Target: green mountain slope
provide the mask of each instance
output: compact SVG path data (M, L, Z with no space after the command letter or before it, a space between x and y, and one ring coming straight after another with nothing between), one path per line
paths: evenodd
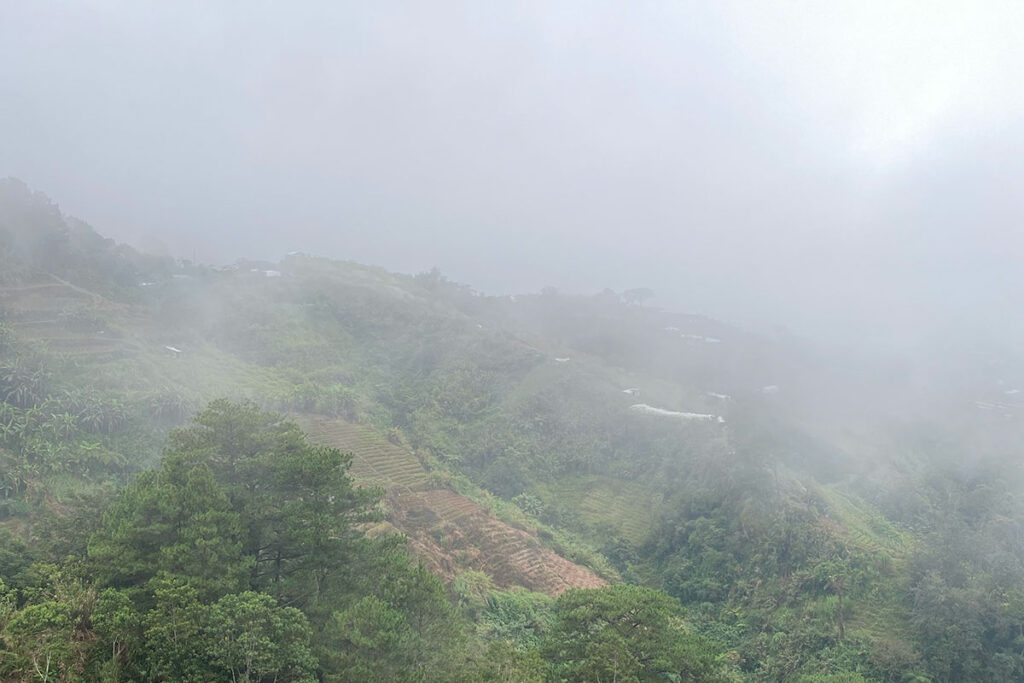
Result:
M590 297L545 294L489 298L433 272L413 276L297 254L276 263L209 268L148 257L104 240L16 182L0 185L2 352L0 442L4 526L29 535L39 506L61 508L83 493L121 486L157 461L167 433L219 396L292 413L313 441L353 452L351 472L359 484L383 487L387 522L374 531L400 530L453 591L478 571L496 588L523 587L557 596L568 588L627 582L664 590L688 609L691 625L723 651L736 676L758 680L1014 680L1024 675L1021 522L1020 422L1010 399L994 402L981 384L959 383L944 393L924 388L910 369L883 359L835 355L783 334L754 334L712 320L644 308L609 292ZM947 373L966 371L951 356Z

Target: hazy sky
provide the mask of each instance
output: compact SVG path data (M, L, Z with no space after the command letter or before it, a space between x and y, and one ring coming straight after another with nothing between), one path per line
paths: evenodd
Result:
M1020 317L1024 259L1024 2L596 2L79 2L0 0L0 175L18 176L109 236L218 264L243 256L275 258L294 249L414 272L436 265L451 277L490 293L537 290L548 284L576 293L649 285L665 306L741 320L776 320L799 329L904 324L910 328L1014 321Z

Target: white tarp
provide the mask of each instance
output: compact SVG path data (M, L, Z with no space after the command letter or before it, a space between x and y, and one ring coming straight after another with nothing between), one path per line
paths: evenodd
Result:
M710 414L705 414L688 412L672 411L655 407L642 403L630 406L630 410L634 412L686 420L715 421L722 423L725 421L723 417Z

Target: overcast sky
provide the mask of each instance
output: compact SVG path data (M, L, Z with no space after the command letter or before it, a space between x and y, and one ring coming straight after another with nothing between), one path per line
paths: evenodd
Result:
M279 256L294 249L416 273L432 266L487 293L535 291L548 284L575 293L649 285L662 305L743 321L777 321L800 330L1002 324L1020 318L1024 253L1024 2L636 2L189 2L0 0L0 175L18 176L108 236L212 263Z

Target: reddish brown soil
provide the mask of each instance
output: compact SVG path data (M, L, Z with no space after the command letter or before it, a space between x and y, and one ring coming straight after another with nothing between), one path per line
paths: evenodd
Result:
M590 588L603 586L606 582L588 568L575 564L542 545L534 531L516 528L494 517L479 504L446 487L432 487L427 470L409 449L392 444L368 428L341 420L318 417L299 418L311 441L353 452L352 474L358 483L384 487L389 522L409 538L410 548L436 572L448 580L468 569L483 571L500 587L519 586L556 596L573 587Z

